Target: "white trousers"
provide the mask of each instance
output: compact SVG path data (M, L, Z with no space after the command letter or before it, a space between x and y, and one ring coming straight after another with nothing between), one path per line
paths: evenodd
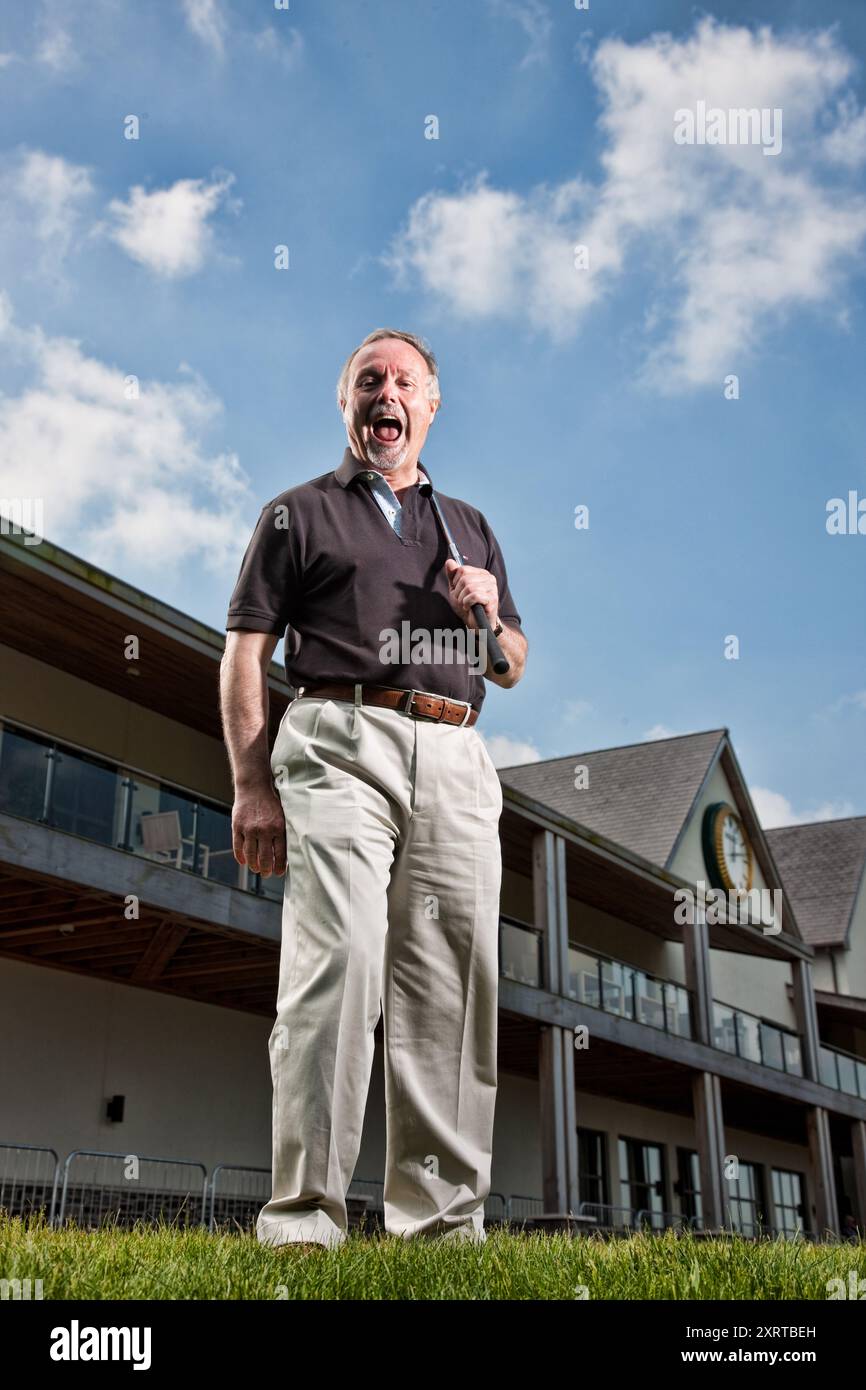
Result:
M347 1233L346 1193L357 1163L374 1052L374 1028L383 1015L386 1113L385 1227L392 1235L484 1240L483 1203L489 1192L497 1068L498 924L501 866L498 826L503 801L499 778L476 729L445 725L358 703L354 703L311 697L294 700L283 717L271 758L285 816L288 854L277 1013L269 1044L273 1090L273 1189L256 1222L258 1241L276 1246L300 1240L339 1245Z

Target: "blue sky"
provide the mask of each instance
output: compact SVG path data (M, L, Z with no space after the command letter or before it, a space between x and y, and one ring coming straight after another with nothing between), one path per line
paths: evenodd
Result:
M479 505L499 535L531 648L527 676L512 692L490 688L482 727L499 764L727 725L765 824L866 812L865 535L827 535L828 499L866 493L863 372L866 119L863 115L866 7L855 2L693 5L592 0L587 13L562 0L289 0L175 0L67 0L2 11L0 57L0 256L0 495L44 498L44 535L218 628L259 505L278 492L337 465L346 442L333 391L345 355L372 328L387 323L425 334L440 359L443 405L422 455L439 487ZM783 147L676 145L673 111L696 105L782 110ZM274 247L288 245L290 269L274 269ZM574 508L590 507L589 530L575 530ZM588 246L589 268L574 267L576 244ZM723 656L729 634L739 637L739 660ZM139 139L123 138L128 115L139 118ZM724 398L728 375L739 377L739 399ZM438 139L424 138L427 117L438 118Z

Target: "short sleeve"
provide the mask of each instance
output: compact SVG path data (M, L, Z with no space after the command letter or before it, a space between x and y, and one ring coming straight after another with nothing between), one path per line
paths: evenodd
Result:
M244 555L236 584L229 603L226 630L240 629L269 633L282 637L290 621L298 592L291 519L286 505L273 501L264 506Z
M488 550L485 568L496 577L499 595L499 616L502 621L520 627L521 619L509 585L505 563L501 550L495 536L486 519L481 515L483 531L488 543Z

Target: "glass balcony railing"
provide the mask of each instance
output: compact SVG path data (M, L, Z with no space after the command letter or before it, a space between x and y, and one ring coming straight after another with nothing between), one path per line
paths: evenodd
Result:
M503 978L540 988L543 982L541 945L542 933L529 925L507 917L500 917L499 944L500 973Z
M866 1100L866 1062L854 1055L823 1044L819 1048L819 1063L820 1079L823 1084L844 1093Z
M690 999L688 990L681 985L652 975L638 968L608 957L599 956L578 945L570 945L568 950L569 974L566 991L569 997L596 1008L686 1038L692 1038Z
M715 1000L713 1006L714 1015L713 1022L714 1045L719 1049L745 1059L797 1076L803 1076L800 1034Z
M284 879L252 875L233 858L230 808L169 783L2 720L0 724L0 811L71 833L88 840L135 853L141 857L276 900L282 900Z
M600 956L575 945L568 949L569 975L566 987L566 996L596 1008L687 1038L692 1036L690 1002L688 990L680 985L654 976L612 958ZM543 932L529 925L503 915L500 919L500 973L503 978L540 988L544 985L542 948Z

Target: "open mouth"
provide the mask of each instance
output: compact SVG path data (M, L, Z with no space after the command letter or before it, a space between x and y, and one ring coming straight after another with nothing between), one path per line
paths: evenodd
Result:
M402 422L396 417L382 415L375 420L372 425L372 433L379 442L390 444L396 443L401 438L403 431Z

